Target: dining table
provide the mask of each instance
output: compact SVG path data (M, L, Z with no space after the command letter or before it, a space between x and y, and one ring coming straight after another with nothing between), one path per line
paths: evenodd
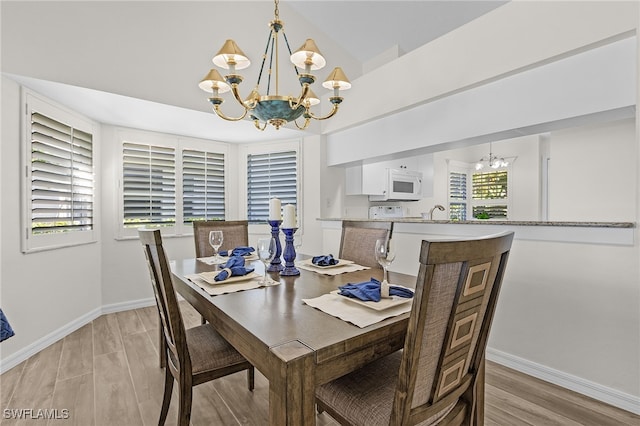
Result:
M280 276L277 272L268 274L277 284L254 289L212 296L186 276L214 270L218 267L192 258L172 262L175 290L187 301L269 381L269 424L273 426L315 425L315 387L353 371L378 358L389 354L403 347L409 316L408 312L362 328L306 304L302 300L326 295L344 284L367 281L373 278L382 279L382 270L374 268L330 276L300 268L297 276ZM415 287L416 277L389 271L389 281L411 288ZM252 265L258 273L263 273L265 267L257 260Z

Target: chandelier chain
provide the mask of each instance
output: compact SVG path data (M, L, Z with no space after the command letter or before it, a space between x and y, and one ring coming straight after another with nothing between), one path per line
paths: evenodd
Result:
M279 20L279 11L278 6L279 0L274 0L275 6L274 11L274 15L276 20Z

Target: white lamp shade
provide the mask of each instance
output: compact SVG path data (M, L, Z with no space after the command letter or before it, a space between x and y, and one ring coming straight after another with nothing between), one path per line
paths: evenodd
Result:
M237 45L234 40L228 39L216 55L212 59L213 63L217 66L224 69L229 69L231 64L235 63L235 69L240 70L250 66L250 61L241 49Z
M322 84L322 86L328 89L333 89L338 88L341 90L346 90L351 88L351 84L343 71L340 67L336 67Z
M317 70L322 68L326 65L326 61L320 52L313 39L307 39L303 45L295 52L290 57L292 63L298 67L304 69L307 64L309 64L311 70Z
M201 89L207 92L212 93L214 88L218 88L218 93L224 93L230 91L230 86L226 83L224 79L216 69L211 69L207 75L200 81L199 86Z

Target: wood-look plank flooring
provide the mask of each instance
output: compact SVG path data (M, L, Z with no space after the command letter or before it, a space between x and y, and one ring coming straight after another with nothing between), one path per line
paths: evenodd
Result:
M0 400L3 410L0 425L36 425L123 426L156 425L162 400L164 372L158 366L158 320L155 306L101 316L0 376ZM487 426L553 425L640 426L640 417L630 413L493 363L487 363L485 422ZM246 374L242 372L197 386L193 391L192 425L266 425L268 421L268 381L256 370L255 391L249 392L246 387ZM190 327L200 324L200 316L187 303L181 302L185 324ZM6 418L5 409L33 409L26 419ZM167 424L175 424L177 417L177 396L175 387ZM317 416L317 426L337 426L335 421L325 413Z

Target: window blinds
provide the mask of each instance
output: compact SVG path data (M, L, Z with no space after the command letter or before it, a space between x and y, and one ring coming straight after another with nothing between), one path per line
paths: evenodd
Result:
M280 199L283 205L289 204L297 206L297 151L287 151L262 154L250 154L247 158L247 217L250 222L268 221L269 211L269 199L275 197Z
M452 220L466 220L467 203L466 205L467 197L467 174L460 172L450 172L449 179L449 218Z
M134 143L123 142L123 197L124 227L135 227L152 224L162 226L175 225L176 206L175 199L176 194L175 181L175 149L171 147L165 147Z
M31 112L31 235L87 230L93 229L94 185L93 164L93 138L91 134L71 127L39 113Z
M183 179L183 223L188 223L199 220L225 219L225 191L224 168L224 154L192 150L183 150L182 155Z

